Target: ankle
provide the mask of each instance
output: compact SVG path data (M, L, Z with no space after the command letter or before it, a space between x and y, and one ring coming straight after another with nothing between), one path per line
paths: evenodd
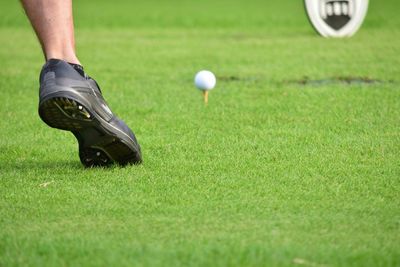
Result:
M69 53L59 52L58 51L56 52L50 51L45 53L46 60L53 59L58 59L66 61L66 62L76 64L81 65L81 64L75 53L67 52Z

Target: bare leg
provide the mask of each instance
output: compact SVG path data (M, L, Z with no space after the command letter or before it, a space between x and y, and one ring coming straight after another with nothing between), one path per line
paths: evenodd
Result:
M53 58L57 59L61 59L71 63L80 64L75 52L75 45L74 30L72 10L72 0L21 0L23 6L41 44L46 60Z

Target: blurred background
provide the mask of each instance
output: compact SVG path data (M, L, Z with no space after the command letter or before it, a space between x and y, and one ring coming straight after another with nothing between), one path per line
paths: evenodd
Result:
M129 0L116 0L112 1L100 0L74 0L75 23L78 28L111 28L115 27L138 28L164 27L173 28L194 28L249 29L264 28L266 33L274 33L283 29L288 32L297 33L309 33L313 31L309 26L304 10L303 1L283 0L276 1L254 0L241 1L237 0L221 0L217 1L207 0L200 1L184 0L173 0L169 1L157 0L135 1ZM381 28L390 27L397 30L400 25L399 20L396 20L399 5L397 0L371 0L370 9L364 28ZM26 27L27 23L22 10L19 6L19 1L0 0L0 27Z

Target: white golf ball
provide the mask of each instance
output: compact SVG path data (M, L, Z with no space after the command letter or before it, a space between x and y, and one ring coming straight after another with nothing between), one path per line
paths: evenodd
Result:
M215 87L216 83L216 79L215 75L211 72L207 70L202 70L197 73L194 80L195 85L198 89L206 91L211 90Z

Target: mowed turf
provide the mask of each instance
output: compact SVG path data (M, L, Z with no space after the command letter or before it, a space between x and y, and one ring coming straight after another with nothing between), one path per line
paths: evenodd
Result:
M146 1L75 1L77 47L79 56L89 74L97 79L112 109L132 127L142 145L144 164L140 166L84 169L79 162L76 142L72 134L47 127L37 116L38 76L43 60L35 37L17 2L1 0L0 5L0 136L0 266L400 266L400 18L397 14L400 6L397 0L372 1L367 19L361 31L351 39L332 40L318 37L308 23L301 1ZM217 88L211 92L208 106L203 105L201 93L193 87L193 76L200 69L210 69L217 75Z

